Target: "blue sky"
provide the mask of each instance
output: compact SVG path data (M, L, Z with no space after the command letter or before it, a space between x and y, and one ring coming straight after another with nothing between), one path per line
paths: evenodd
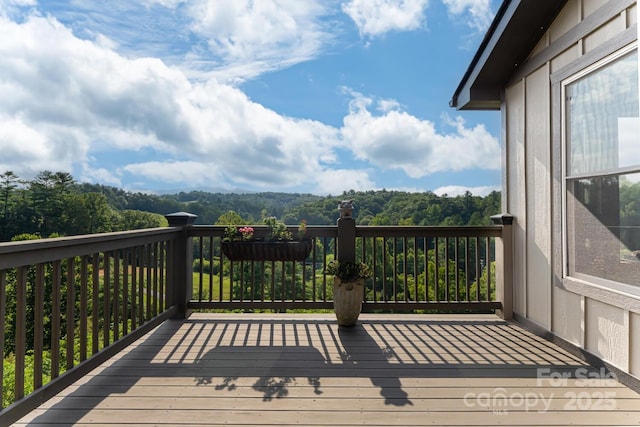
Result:
M467 190L481 195L500 187L499 112L458 112L447 105L500 4L498 0L85 0L0 0L0 172L11 170L26 180L43 170L71 172L76 180L115 186L132 191L158 192L203 189L215 191L275 191L338 195L347 190L378 190L431 191L455 195Z

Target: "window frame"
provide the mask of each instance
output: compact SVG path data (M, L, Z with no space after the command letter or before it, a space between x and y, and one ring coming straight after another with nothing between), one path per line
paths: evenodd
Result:
M574 278L597 283L604 286L611 286L615 288L620 288L619 284L628 291L639 287L599 277L579 273L570 275L569 270L569 244L568 240L569 230L569 211L567 204L568 181L611 176L619 176L632 173L640 173L640 164L630 166L613 168L594 172L572 175L568 175L569 159L568 148L569 144L568 137L569 130L567 120L568 113L567 98L567 87L576 82L600 70L633 52L638 53L638 44L635 42L603 58L562 81L561 86L562 163L562 253L563 257L562 268L562 279ZM637 295L640 296L640 288Z
M558 130L560 154L555 175L560 183L560 214L555 216L560 222L560 231L556 234L560 242L559 249L555 253L560 256L561 261L554 270L556 277L556 285L567 290L587 296L640 313L640 286L631 285L595 276L577 273L573 275L569 274L569 245L568 238L569 224L567 200L568 181L584 178L594 178L610 176L617 176L630 173L640 173L640 164L632 166L622 167L585 174L568 175L568 134L566 94L566 90L569 85L612 63L630 53L638 50L638 40L629 44L582 59L583 66L578 69L574 67L552 76L552 89L556 94L556 105L559 110ZM640 51L638 57L640 71Z

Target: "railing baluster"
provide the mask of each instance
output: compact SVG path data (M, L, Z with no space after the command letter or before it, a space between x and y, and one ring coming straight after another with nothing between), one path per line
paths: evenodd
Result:
M153 252L152 261L152 281L153 285L152 290L152 317L156 317L159 312L159 305L160 301L159 296L159 278L158 273L159 251L159 246L158 242L151 243Z
M470 279L469 268L470 248L470 244L469 237L465 237L464 243L465 251L464 273L465 275L465 302L471 301L470 291L470 284L471 286Z
M132 329L135 330L138 325L138 295L137 291L138 283L138 273L139 251L139 247L133 247L131 253L132 253L131 266L131 319Z
M44 320L45 316L44 309L44 293L45 271L45 265L41 263L36 265L36 277L34 293L34 326L33 361L34 367L33 371L34 379L33 377L34 389L42 388L43 382L43 363L44 341ZM3 327L0 331L3 334Z
M120 293L120 251L115 251L113 259L114 265L113 269L114 287L113 310L112 308L113 318L113 336L114 342L118 340L120 336L120 309L119 305Z
M392 286L393 290L394 302L398 302L398 274L397 269L398 271L397 248L397 238L393 236L392 240L393 244L392 248L393 252L392 271L393 275Z
M219 258L219 296L218 301L223 301L224 284L223 263L224 259L224 255L220 249ZM219 238L217 242L220 242ZM218 247L220 248L220 244Z
M265 261L261 261L260 287L261 289L261 302L265 301L267 297L267 293L266 291L267 285L266 274ZM270 299L272 299L271 297L270 295Z
M281 283L282 296L281 301L283 302L287 300L286 295L286 279L285 266L281 264L280 285ZM272 263L275 265L275 262Z
M460 280L459 282L460 276L459 265L460 261L459 256L459 249L460 242L458 237L455 237L454 258L454 263L455 285L455 301L460 301Z
M111 259L109 251L103 253L103 330L103 348L109 346L110 342L110 327L111 321L110 304L111 282Z
M145 266L145 279L146 311L146 315L145 319L146 321L150 320L153 316L152 308L153 298L152 268L152 264L153 250L151 244L145 245L146 249Z
M51 378L54 379L59 376L60 338L60 315L61 309L60 304L61 282L61 265L59 260L55 260L52 265L52 294L51 341Z
M240 277L239 281L240 283L239 290L239 298L240 302L244 302L245 274L245 266L244 261L240 261L239 266L240 264Z
M16 293L16 305L15 348L15 373L14 379L15 383L14 387L15 397L18 400L24 397L25 383L25 364L26 342L26 317L27 291L26 293L28 267L22 266L17 268Z
M214 279L213 281L214 273L213 275L214 267L214 237L210 236L208 239L209 245L208 247L209 251L209 279L208 283L209 287L209 296L208 301L213 301L214 285ZM223 275L220 273L221 277Z
M99 261L100 257L99 253L94 253L92 256L92 324L92 354L98 353L99 349L99 282L100 270Z
M199 269L198 290L198 301L203 301L203 289L204 285L203 282L203 278L204 250L204 246L203 237L197 238L198 242L199 255L199 266L198 271Z
M439 257L440 259L439 252L439 238L434 236L434 264L435 268L434 275L434 296L436 303L441 301L439 294Z
M88 328L87 324L88 302L88 256L82 256L80 266L80 295L79 338L80 344L79 359L81 362L87 359L87 342Z
M418 243L417 237L413 237L412 242L413 240L413 267L414 289L414 301L416 302L420 301L419 293L419 289L418 284L419 286L418 261Z
M491 261L490 242L490 238L487 238L486 243L486 247L487 269L487 284L486 299L490 301L491 295Z
M160 259L159 263L160 279L160 291L159 295L160 301L160 311L163 312L168 308L166 301L167 289L167 281L166 270L167 242L160 242Z
M310 276L312 283L312 297L314 302L317 301L317 285L315 271L316 248L316 238L313 238L312 243L313 241L311 256ZM303 275L306 273L303 271Z
M257 281L255 279L255 267L256 263L252 262L250 266L250 275L251 279L250 294L250 299L251 301L255 301L256 297L256 287L255 285Z
M387 263L388 257L387 242L387 238L383 236L382 240L383 254L383 278L382 282L383 284L382 288L384 297L384 302L388 302L387 281Z
M408 247L407 238L403 237L401 241L402 242L403 262L403 281L404 281L403 285L404 301L407 302L409 301L409 294L408 271L408 262L407 258L408 254Z
M140 325L144 324L148 318L145 315L145 279L146 259L146 244L139 247L140 253L139 251L138 282L138 319Z
M376 284L377 282L377 273L378 269L377 252L377 237L372 237L368 239L371 241L372 251L371 249L372 255L372 261L371 266L373 275L372 278L372 299L374 302L378 301L378 292Z
M326 237L323 237L323 273L326 271L327 265L327 248L328 246ZM325 303L327 300L327 282L326 275L323 274L323 300Z
M123 250L122 265L122 330L123 336L126 336L129 332L129 269L130 249L126 248L128 249Z
M425 290L424 301L428 302L430 301L429 292L429 276L430 278L429 271L430 273L429 266L429 245L430 239L425 237L423 238L424 252L424 280L425 280L424 284Z
M450 281L449 276L450 270L449 266L450 254L449 255L450 238L445 236L445 249L444 253L445 271L445 278L444 282L445 290L445 301L449 302L451 301L450 292Z
M75 265L74 258L67 258L67 265L66 296L66 332L66 370L72 369L74 365L74 352L75 330Z

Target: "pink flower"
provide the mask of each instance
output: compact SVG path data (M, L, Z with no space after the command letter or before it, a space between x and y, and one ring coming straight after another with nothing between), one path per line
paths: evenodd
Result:
M245 240L249 240L253 237L254 229L251 227L247 226L245 227L239 228L239 230L238 230L242 235L242 239Z

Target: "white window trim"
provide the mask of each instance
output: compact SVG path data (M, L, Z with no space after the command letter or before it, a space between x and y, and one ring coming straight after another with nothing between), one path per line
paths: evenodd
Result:
M561 191L561 225L562 287L570 291L635 312L640 314L640 287L634 286L597 277L581 274L570 276L568 271L567 212L567 179L576 177L567 177L567 155L566 92L566 86L631 52L638 49L638 41L640 37L640 27L638 27L638 40L620 49L563 80L560 85L561 89ZM638 57L639 81L640 79L640 51ZM640 23L640 8L638 8L638 18Z

